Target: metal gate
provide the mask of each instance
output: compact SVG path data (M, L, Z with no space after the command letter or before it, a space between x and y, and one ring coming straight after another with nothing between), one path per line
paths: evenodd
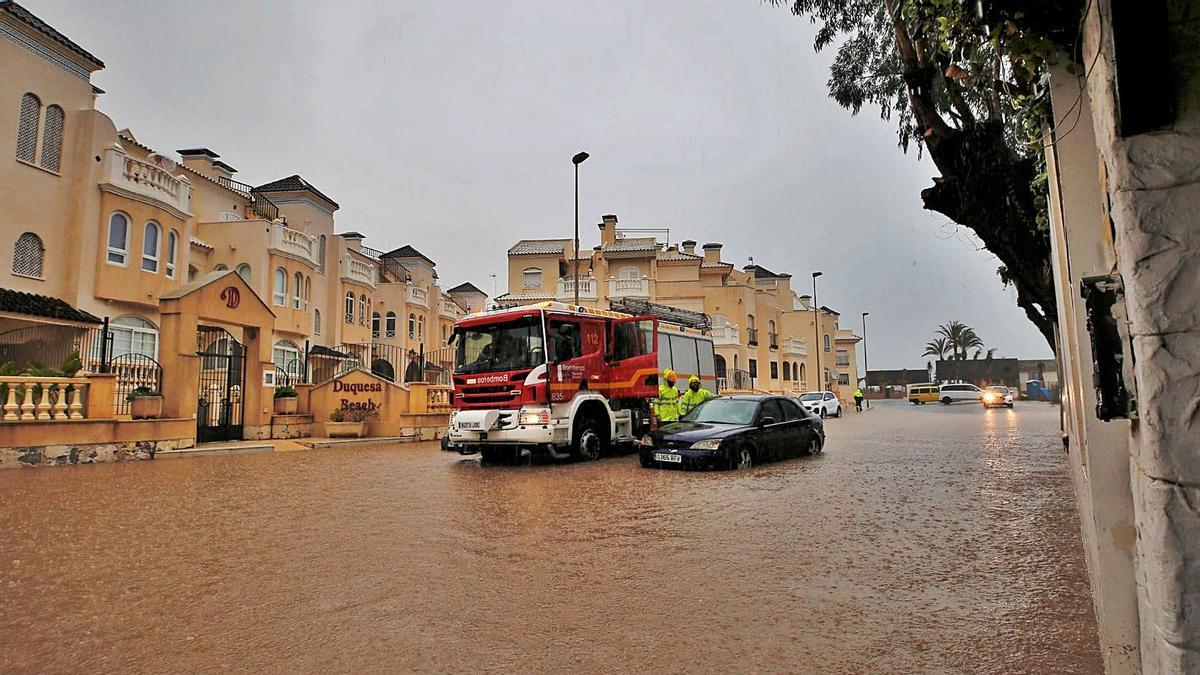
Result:
M225 330L217 327L200 326L198 332L198 355L201 361L200 368L197 415L197 443L242 439L243 428L246 347Z

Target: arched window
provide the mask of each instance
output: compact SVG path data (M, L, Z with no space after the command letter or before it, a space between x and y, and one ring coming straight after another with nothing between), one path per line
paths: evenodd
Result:
M301 373L303 364L300 358L300 351L294 342L284 340L274 344L273 351L273 361L277 369L282 371L296 379Z
M321 314L319 309L314 308L313 331L313 335L321 335Z
M395 313L391 311L388 311L385 317L385 337L392 338L396 337L396 323L397 317Z
M802 384L807 385L806 364L801 363L799 370L799 374L797 378Z
M523 278L522 283L523 289L542 289L542 270L539 268L526 268L523 272Z
M345 316L344 319L346 324L352 324L354 321L354 312L355 296L353 292L347 292L345 298L344 312Z
M237 275L242 278L247 285L250 285L252 281L252 270L249 264L243 263L236 268Z
M305 311L308 311L310 301L311 293L311 277L306 276L304 282L304 301L303 303Z
M60 170L64 123L64 114L62 108L56 105L51 105L46 108L46 112L44 117L40 163L42 167L56 173Z
M416 323L415 314L410 313L408 320L408 335L410 339L416 339Z
M824 340L823 347L824 352L831 352L831 339L829 334L825 334L823 340Z
M194 281L199 274L198 268L193 265L189 265L188 268L187 278L188 282Z
M359 301L359 321L360 325L365 325L368 317L367 300L365 294L360 296Z
M769 324L768 329L773 336L776 332L776 324L775 320L769 320Z
M377 339L380 337L381 323L381 317L379 313L376 312L372 314L371 332L373 338Z
M274 305L279 306L285 306L287 298L287 282L288 276L286 272L283 268L276 268L274 275L274 285L272 299Z
M43 275L44 247L42 240L37 234L30 232L24 232L15 242L12 269L13 274L21 276L42 279Z
M227 271L228 267L224 264L218 264L214 267L214 271Z
M139 354L157 359L158 330L152 323L142 317L134 316L120 316L110 322L110 332L112 336L112 349L111 356L122 356L128 354Z
M747 318L747 328L752 330L756 328L754 315L748 313Z
M177 253L178 245L178 233L174 230L169 230L167 238L167 256L165 269L167 278L175 278L176 274Z
M20 160L31 163L35 160L38 132L38 125L41 109L41 103L37 96L31 93L26 93L22 96L20 108L16 152L16 157Z
M319 267L323 273L325 269L326 251L326 243L327 245L326 235L322 234L319 239L318 260Z
M143 250L141 268L145 271L157 273L159 268L161 237L161 230L158 224L153 221L148 221L144 227Z
M129 249L129 220L127 216L121 213L113 213L110 217L107 250L107 263L125 266Z
M303 276L300 272L296 272L294 276L293 301L293 309L300 309L302 305L303 283Z
M423 340L424 338L424 315L418 317L418 339Z
M640 274L638 268L635 266L623 266L619 272L619 280L635 281L640 279Z
M441 339L442 343L446 342L448 338L448 326L445 324L441 324Z

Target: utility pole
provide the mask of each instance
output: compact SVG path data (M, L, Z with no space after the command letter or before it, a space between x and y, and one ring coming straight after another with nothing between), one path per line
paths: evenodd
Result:
M819 391L825 391L826 386L824 374L821 368L821 351L823 348L823 344L821 340L821 332L819 324L819 306L817 298L817 278L823 275L823 272L816 271L811 274L813 281L813 302L816 360L818 382L819 384Z
M579 306L579 284L580 280L579 271L579 165L589 157L588 152L580 152L573 156L572 160L575 170L575 215L574 238L574 305Z
M870 408L869 390L869 370L867 350L867 337L866 318L871 313L867 312L862 312L863 334L864 366L864 384L868 387L864 394L866 401L867 408Z

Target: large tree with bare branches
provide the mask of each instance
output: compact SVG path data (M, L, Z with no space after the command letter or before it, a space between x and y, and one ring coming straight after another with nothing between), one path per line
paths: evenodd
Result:
M1054 329L1057 319L1046 216L1046 193L1042 143L1038 142L1049 108L1047 62L1072 44L1083 9L1082 1L1000 0L769 0L819 24L815 45L817 51L837 45L828 86L831 98L857 115L864 105L878 105L883 118L899 120L899 146L927 152L940 173L920 195L925 207L971 229L1002 264L998 271L1003 283L1015 286L1018 304L1055 350Z

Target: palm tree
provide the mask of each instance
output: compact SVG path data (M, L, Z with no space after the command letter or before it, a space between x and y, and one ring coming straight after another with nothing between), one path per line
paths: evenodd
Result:
M952 321L947 324L940 325L935 335L940 336L947 341L950 346L949 350L954 360L966 360L970 349L981 349L986 346L973 329L959 321Z
M939 359L945 359L946 355L953 352L953 346L947 338L943 337L939 337L934 340L927 342L922 356L933 356Z

